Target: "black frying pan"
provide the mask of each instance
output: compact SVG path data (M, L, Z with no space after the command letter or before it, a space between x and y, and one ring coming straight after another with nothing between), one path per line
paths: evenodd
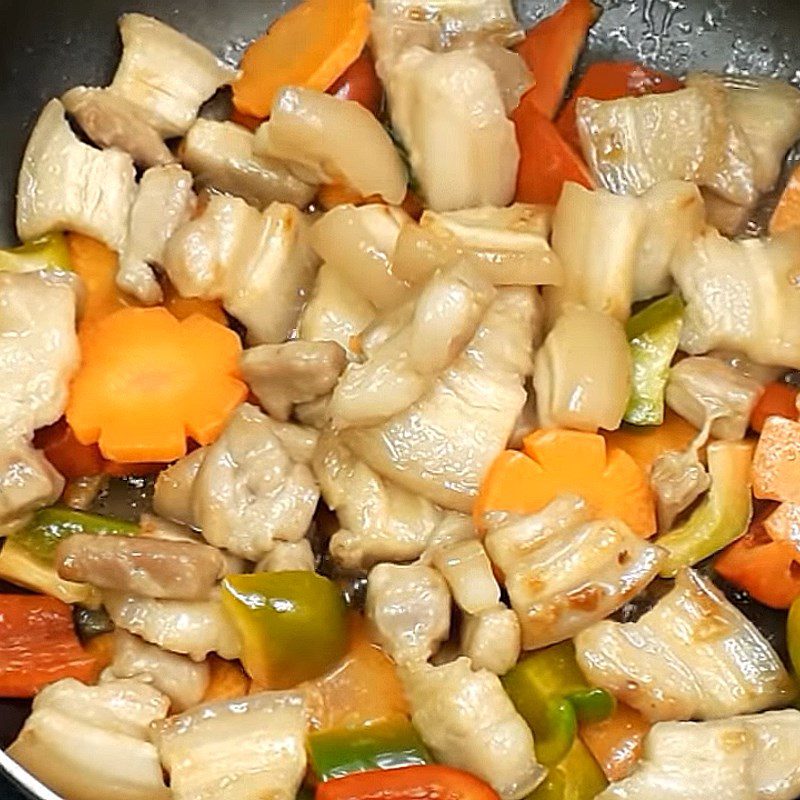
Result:
M0 245L13 242L13 196L19 162L28 132L43 103L76 84L106 85L120 54L114 21L126 10L153 14L216 50L225 59L236 64L245 45L295 0L0 0L0 177ZM596 0L605 12L593 30L586 59L610 58L639 60L679 75L691 69L742 72L786 78L800 84L800 2L796 0ZM0 748L7 746L16 734L26 711L24 705L0 701ZM745 601L739 605L769 632L780 650L782 618ZM562 0L517 0L521 18L526 27L560 5ZM20 771L15 781L26 784L31 797L53 799L44 794ZM0 776L0 800L10 800L14 796Z

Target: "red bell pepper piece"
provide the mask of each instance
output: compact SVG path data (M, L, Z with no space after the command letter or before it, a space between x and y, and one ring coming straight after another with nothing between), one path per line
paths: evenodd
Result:
M647 94L672 92L682 88L681 82L668 74L653 70L634 62L596 62L590 66L582 77L570 98L564 106L557 118L556 125L561 135L569 144L580 152L581 147L576 124L576 103L579 98L586 97L598 100L612 100L630 96L639 96Z
M762 514L751 526L747 534L724 550L714 563L714 568L719 575L737 587L748 592L752 598L763 604L776 609L788 609L800 595L800 548L790 540L772 540L763 524L766 515Z
M498 795L490 786L471 774L449 767L438 765L427 765L356 773L319 784L316 791L316 800L498 800Z
M564 183L568 181L576 182L590 189L595 186L587 166L578 153L564 141L551 121L538 110L535 100L527 93L512 115L521 155L518 173L516 200L520 202L555 205L558 201Z
M375 69L374 59L369 49L365 49L357 59L353 62L336 82L326 91L344 100L357 102L375 115L380 112L383 104L383 89Z
M553 119L563 100L571 74L584 47L589 29L599 17L599 8L590 0L566 0L563 6L554 14L544 19L529 31L524 41L517 47L517 51L524 60L534 76L536 84L527 94L537 109L548 119Z
M798 410L796 404L799 390L789 384L778 382L773 382L766 385L764 392L753 409L750 420L750 426L757 432L761 433L768 416L779 416L794 420L798 419Z
M31 697L45 685L69 676L87 682L95 679L99 668L96 658L82 648L75 633L69 606L54 598L38 595L24 595L2 594L0 598L0 697Z

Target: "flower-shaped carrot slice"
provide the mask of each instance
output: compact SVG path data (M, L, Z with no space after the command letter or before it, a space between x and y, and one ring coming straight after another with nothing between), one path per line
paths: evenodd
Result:
M103 457L118 462L169 462L186 454L188 436L201 444L208 444L218 436L228 416L247 396L247 387L239 378L238 361L242 345L233 331L201 315L193 315L180 322L163 307L122 309L107 316L81 334L82 364L72 384L66 417L78 441L84 444L98 443Z
M633 531L647 538L656 532L654 499L645 473L627 453L616 447L608 446L601 435L568 430L542 430L525 437L523 451L505 451L495 460L483 482L474 510L476 524L482 528L484 512L495 510L529 513L537 512L561 494L570 493L581 496L599 514L620 519L628 524Z

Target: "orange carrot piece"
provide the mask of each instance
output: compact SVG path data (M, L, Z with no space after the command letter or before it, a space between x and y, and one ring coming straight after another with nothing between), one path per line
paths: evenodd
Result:
M487 511L498 510L531 513L539 511L559 495L569 492L582 496L597 513L623 520L639 535L649 538L656 530L654 499L645 473L628 454L618 448L607 446L603 437L597 434L565 430L544 430L533 433L524 440L523 453L508 451L501 454L487 473L475 504L474 513L476 524L482 528L484 515Z
M737 587L747 592L757 601L772 608L783 610L788 609L800 595L800 546L791 541L773 541L765 528L763 519L756 519L747 534L724 550L714 563L714 569L722 577Z
M769 416L765 422L755 452L753 463L753 492L756 498L788 502L800 502L800 422L777 416Z
M616 431L603 433L608 445L620 448L629 454L645 473L649 474L655 460L666 451L684 450L697 435L697 430L690 424L667 408L664 421L661 426L644 427L624 425Z
M681 82L668 74L656 71L635 62L624 62L608 61L594 63L588 67L571 96L564 105L556 120L556 127L566 142L581 153L581 145L576 122L576 106L578 98L587 97L597 100L614 100L629 96L639 96L647 94L671 92L682 88Z
M800 504L794 503L783 503L764 519L764 527L770 538L774 541L790 541L800 548Z
M520 160L515 200L521 202L554 205L558 202L564 183L569 181L578 183L590 189L594 187L594 182L587 166L580 155L564 141L551 121L537 109L529 92L510 116L515 125L520 152Z
M235 699L247 695L250 689L251 681L238 661L228 661L213 655L209 657L210 671L210 681L202 702L209 703L214 701Z
M86 293L81 326L91 325L106 316L122 308L139 305L134 299L128 297L116 287L116 276L118 263L116 254L103 243L81 234L69 233L67 239L72 267L73 271L81 277Z
M589 30L599 16L600 10L591 0L567 0L557 12L543 20L529 31L524 41L517 47L517 51L522 57L533 74L536 83L526 95L546 119L553 119L561 104L571 75L585 44Z
M97 659L81 647L74 630L70 607L55 598L38 595L1 594L0 599L0 697L31 697L46 684L68 677L88 682L96 679L98 672Z
M581 725L579 734L581 739L603 770L607 779L611 782L622 780L631 772L642 755L643 741L651 726L638 712L622 703L618 703L613 714L605 720Z
M82 364L72 384L66 415L69 424L82 444L98 443L104 458L119 462L169 462L186 454L188 436L201 444L208 444L217 437L233 409L246 398L248 390L239 377L238 360L242 345L233 331L200 315L194 315L180 322L163 307L144 309L123 309L108 316L81 334Z
M774 235L796 227L800 227L800 166L797 166L791 176L770 221L770 233Z
M181 296L172 284L167 284L164 289L164 305L173 316L182 321L195 314L199 314L213 321L223 325L227 325L227 318L219 302L200 298L185 298Z
M114 655L114 637L113 633L106 633L95 636L88 640L84 646L85 651L95 659L96 663L96 670L98 674L112 663Z
M280 88L290 85L325 91L354 63L364 49L369 35L372 10L368 0L305 0L301 4L277 20L266 33L254 41L246 50L241 62L242 76L233 84L233 102L239 113L262 119L269 115L274 98Z
M782 382L773 382L766 385L762 395L752 411L750 421L750 427L757 432L761 432L768 417L773 416L778 416L794 420L798 418L797 400L798 390L794 387Z

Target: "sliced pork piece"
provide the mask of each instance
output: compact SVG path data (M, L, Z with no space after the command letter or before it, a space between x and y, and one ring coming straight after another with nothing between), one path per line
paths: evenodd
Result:
M408 319L393 330L388 326L385 334L374 326L362 339L362 346L368 356L363 363L351 363L345 370L332 395L329 410L334 427L338 429L377 425L406 410L428 391L437 377L454 363L474 336L496 294L494 289L469 263L460 262L434 275L422 289L412 310L403 315ZM387 324L393 326L390 313Z
M776 653L757 629L706 579L690 569L678 574L674 589L636 623L601 622L579 634L576 639L578 661L590 682L607 689L651 720L690 719L713 719L758 711L786 704L794 694L793 684Z
M491 564L482 543L475 538L437 546L432 552L432 563L446 580L456 603L465 613L475 615L497 606L500 600L500 588L493 573Z
M114 632L114 646L112 662L104 676L120 679L130 678L151 685L170 698L172 708L177 711L181 711L201 703L210 682L210 668L207 662L196 663L184 656L169 652L146 642L120 628Z
M237 74L236 70L223 64L208 49L157 19L136 13L122 15L119 25L123 46L123 53L109 90L133 104L144 114L147 121L165 138L180 136L188 130L196 118L201 105L221 87L233 81Z
M264 410L274 419L282 421L289 420L294 404L312 401L331 393L346 365L346 353L340 345L332 341L311 342L299 340L293 340L283 344L263 345L245 350L241 358L242 375Z
M273 800L294 800L306 770L305 736L307 726L303 695L297 692L264 692L243 698L206 705L173 717L158 725L153 738L170 778L170 786L174 800L253 800L258 797Z
M309 300L301 314L298 325L298 331L301 338L312 341L332 341L338 343L352 357L360 353L357 343L359 334L376 318L376 308L346 281L333 267L323 264L318 273L316 284Z
M462 621L460 636L460 651L471 660L474 669L484 669L501 676L513 668L519 659L521 648L521 626L516 613L502 604L482 611L476 615L465 615Z
M368 576L366 603L366 616L370 621L384 650L399 664L427 661L439 648L449 635L451 611L450 593L444 579L435 569L424 565L399 565L383 563L373 567Z
M203 544L162 540L146 537L102 536L78 533L65 539L59 544L55 557L56 570L63 579L92 585L102 589L111 589L147 597L180 600L203 600L208 598L217 581L224 574L224 560L217 549Z
M701 81L690 87L675 92L603 101L580 97L577 104L577 121L583 149L592 170L600 185L616 194L640 195L657 184L669 180L680 180L694 182L713 190L726 199L740 205L750 205L758 198L755 182L755 158L744 137L729 115L725 90L713 81Z
M307 538L296 542L277 541L272 549L256 565L255 572L296 571L315 571L315 557L311 545Z
M729 240L710 229L673 263L673 274L686 304L680 348L693 356L717 349L735 350L762 364L800 368L800 287L795 279L800 256L800 231L790 231L770 239Z
M194 519L193 502L193 487L198 472L206 453L206 448L199 448L160 472L156 481L153 499L153 508L156 513L166 519L173 520L194 528L198 527Z
M226 659L239 658L241 646L237 632L223 610L218 594L214 594L211 599L199 601L164 600L142 597L122 592L106 591L103 595L103 602L109 615L116 626L166 650L188 656L196 661L203 661L209 653L214 652Z
M465 50L437 54L422 47L412 47L401 54L392 66L386 83L392 124L407 150L411 167L427 205L435 211L455 210L479 206L504 206L512 200L516 185L519 151L513 125L506 115L506 108L493 70L477 56Z
M342 529L333 535L328 546L335 561L345 568L362 569L383 561L410 561L422 554L445 519L445 514L431 502L381 477L352 453L334 433L322 433L312 465L326 505L335 511Z
M710 722L662 722L655 725L645 739L643 759L630 776L609 786L596 800L707 800L711 786L715 800L793 800L800 791L800 769L797 758L797 740L800 733L800 712L791 709Z
M37 450L22 436L6 439L0 433L0 531L4 525L12 526L31 512L53 504L60 496L64 488L64 479L50 464L41 452Z
M561 314L536 355L533 380L538 420L541 427L562 427L594 432L599 428L614 430L619 427L628 404L630 394L631 364L630 350L624 328L618 320L606 314L577 306L570 306Z
M407 181L406 169L391 139L378 120L360 104L310 89L298 87L286 87L279 91L274 101L269 120L261 125L256 133L255 153L260 157L266 156L284 161L299 179L311 183L343 183L365 196L380 195L388 204L399 205L405 196Z
M28 437L36 429L55 422L64 412L67 400L68 386L79 360L78 342L75 330L76 318L76 285L67 274L53 271L22 274L0 272L0 432L0 439L16 436Z
M200 185L240 197L255 207L263 209L275 201L289 203L301 208L306 207L314 197L317 187L296 178L280 160L267 157L254 156L255 135L246 128L231 122L197 119L189 130L183 142L180 152L181 161L194 175Z
M116 284L145 304L155 304L162 300L162 290L151 267L163 264L167 242L177 229L188 221L195 209L196 198L192 189L192 175L176 164L148 169L142 177L136 198L131 209L127 241L121 254Z
M463 353L435 379L430 390L407 409L375 427L349 429L344 433L348 446L377 472L404 487L448 508L466 513L470 511L483 476L493 460L505 446L526 399L524 380L531 370L532 343L538 316L538 307L534 291L528 288L500 288Z
M661 532L669 531L677 517L691 506L711 485L711 479L706 469L699 459L698 450L701 445L699 441L690 445L685 451L666 451L656 458L651 468L650 483L657 500L658 526ZM701 440L706 437L701 433Z
M121 250L126 238L129 213L135 196L135 171L133 161L128 154L117 150L102 151L81 142L72 131L66 119L63 105L55 98L45 106L28 141L18 179L16 221L18 236L24 241L35 239L53 231L73 230L100 240L116 251Z
M487 544L490 553L495 549L498 538L524 543L524 556L514 563L506 564L505 585L513 608L520 618L524 650L536 649L568 639L612 613L643 590L655 577L665 557L664 551L637 536L619 520L590 521L562 528L556 521L565 504L564 499L555 501L558 507L528 516L509 514L488 514L489 535L495 539L495 545ZM567 518L574 512L566 508Z
M315 223L311 231L312 245L323 261L338 272L357 291L378 309L394 309L412 297L411 285L395 276L393 268L394 251L402 226L412 221L402 209L376 204L368 204L363 206L341 205L334 208Z
M720 360L710 357L689 357L681 361L672 368L666 390L666 401L670 408L700 430L709 422L712 437L733 441L741 440L748 430L751 413L763 392L763 386L759 381L747 377L735 368Z
M319 496L319 489L311 471L283 441L274 423L253 406L245 404L234 413L219 439L206 449L206 453L192 486L192 518L208 542L255 562L271 550L275 540L298 541L303 538L312 520Z
M61 98L67 112L73 116L90 140L102 148L116 148L128 153L139 167L146 168L174 163L176 159L164 142L161 136L149 123L144 112L121 95L107 89L82 87L69 89Z
M151 723L165 719L170 701L154 688L138 681L113 681L94 686L87 686L68 678L47 686L34 698L33 709L18 737L7 751L12 758L59 794L77 800L107 800L110 795L121 800L169 800L171 793L165 786L157 749L148 741Z
M274 203L261 214L238 197L214 196L201 216L182 226L170 240L166 248L164 267L169 277L182 296L221 299L226 309L247 327L249 341L254 344L282 342L290 336L296 324L307 293L312 287L319 262L308 241L308 224L303 214L293 205Z
M515 709L496 675L484 670L474 671L468 658L460 658L450 663L435 667L422 663L408 665L401 674L412 712L412 722L437 761L473 773L491 785L503 800L522 800L544 779L546 770L537 763L530 729Z

